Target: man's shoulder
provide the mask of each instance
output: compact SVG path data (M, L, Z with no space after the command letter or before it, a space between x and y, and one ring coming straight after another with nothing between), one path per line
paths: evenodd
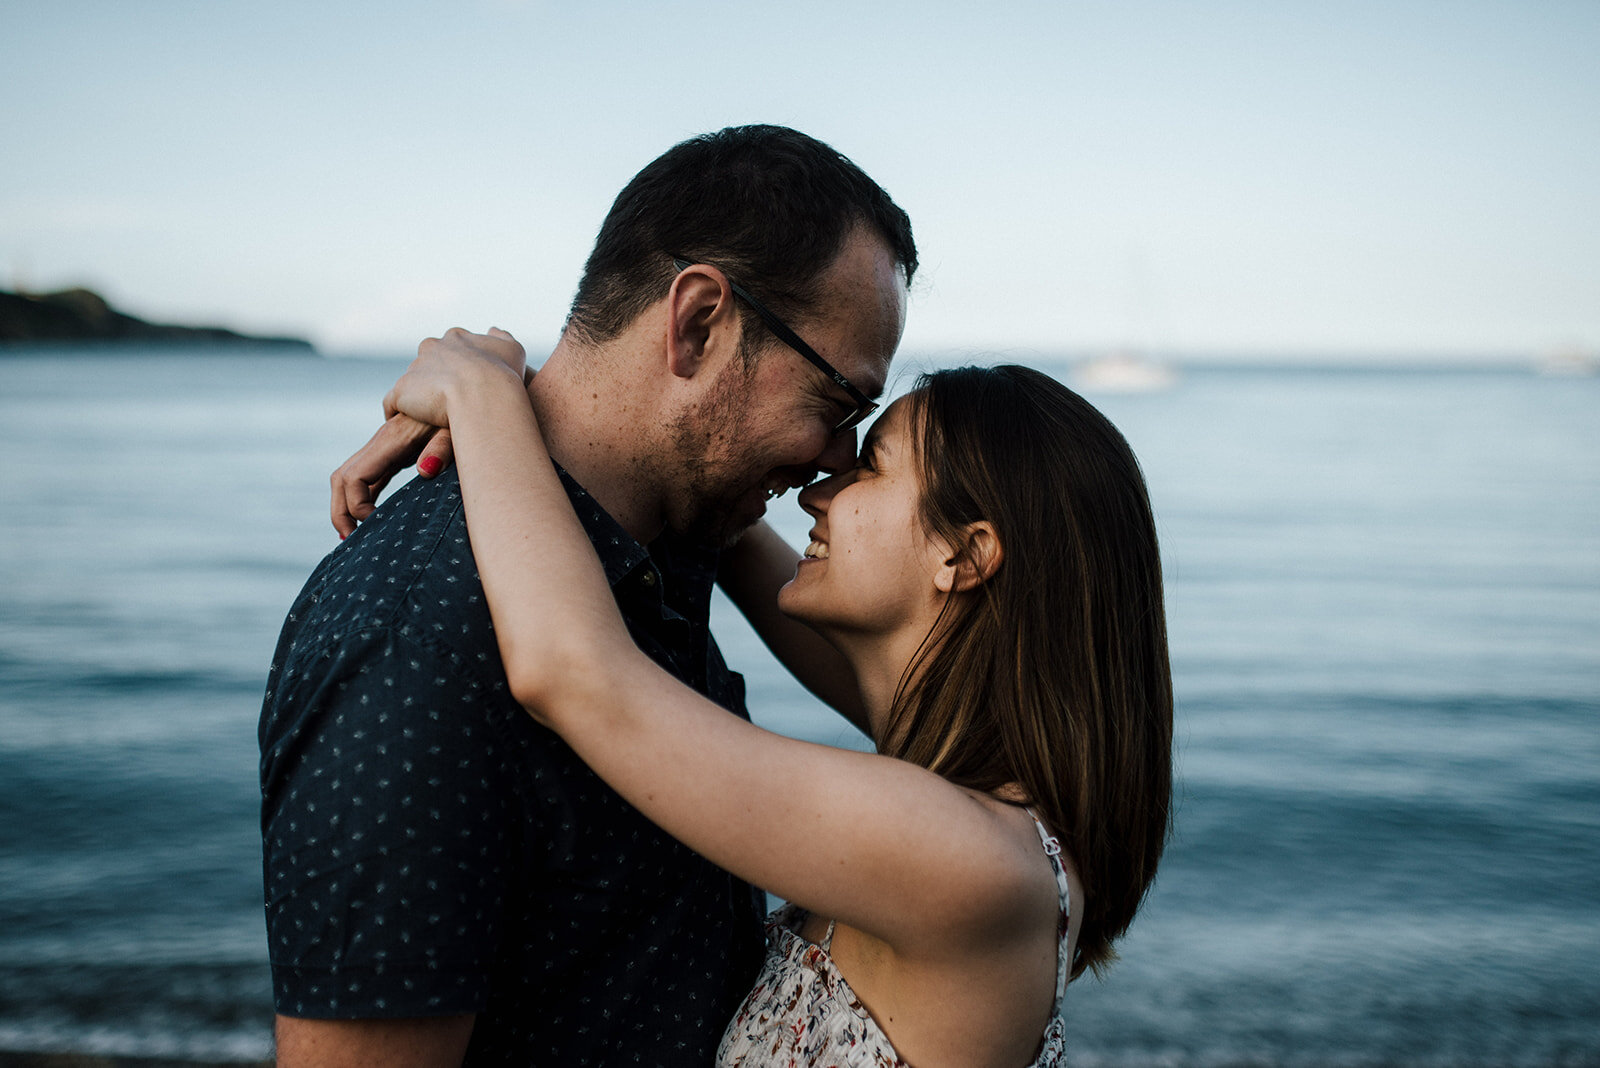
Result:
M475 724L516 720L484 595L467 538L458 479L452 473L429 480L417 479L402 487L316 568L287 613L268 673L259 730L264 756L296 743L296 735L336 738L403 729L403 735L384 744L429 748L441 739L469 733Z
M493 643L489 617L468 539L458 480L449 471L432 480L415 479L399 490L347 539L321 561L296 598L284 626L283 639L290 647L303 649L337 643L357 634L395 632L419 641L439 643L457 651Z
M450 471L430 480L417 479L405 484L320 564L302 591L302 599L309 594L323 611L312 614L318 625L341 628L390 624L408 601L422 597L429 608L450 608L450 598L435 602L430 595L435 588L460 588L482 592L461 506L461 484Z
M452 467L433 479L413 479L382 503L372 516L325 559L323 569L349 581L409 586L436 574L476 577L468 538L459 480Z

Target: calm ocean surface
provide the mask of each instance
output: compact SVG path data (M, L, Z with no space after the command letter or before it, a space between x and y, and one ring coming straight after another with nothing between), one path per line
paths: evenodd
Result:
M1092 397L1124 431L1145 464L1165 546L1182 788L1175 836L1156 888L1108 981L1075 983L1066 1002L1076 1065L1600 1065L1600 382L1505 371L1404 372L1193 369L1165 393ZM326 476L376 425L379 397L403 362L153 355L0 359L0 1047L224 1059L268 1056L271 1009L259 886L255 728L266 667L283 614L314 563L337 542L326 518ZM726 605L717 626L728 660L746 673L757 720L816 740L855 742L774 666ZM790 495L773 518L796 541L807 526Z

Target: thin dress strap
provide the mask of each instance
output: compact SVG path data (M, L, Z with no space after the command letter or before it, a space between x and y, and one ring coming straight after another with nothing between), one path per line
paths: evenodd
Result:
M831 942L835 932L836 923L836 919L830 919L824 936L819 945L824 952L831 951Z
M1056 990L1053 1012L1056 1016L1060 1015L1071 970L1069 951L1070 889L1064 866L1060 859L1062 848L1058 839L1050 833L1031 807L1025 808L1035 824L1045 853L1052 868L1057 885L1059 902L1058 947L1058 961L1056 979Z

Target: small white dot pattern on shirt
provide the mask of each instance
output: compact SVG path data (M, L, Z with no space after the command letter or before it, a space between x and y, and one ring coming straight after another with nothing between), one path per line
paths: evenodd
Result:
M405 488L317 568L288 616L272 666L261 721L264 863L268 932L278 1012L314 1018L387 1018L477 1012L468 1064L708 1064L725 1025L759 968L762 942L756 894L655 828L510 699L461 512L458 484L449 473ZM743 715L743 680L726 668L705 625L714 561L662 542L646 552L568 478L568 489L604 563L635 640L665 668Z

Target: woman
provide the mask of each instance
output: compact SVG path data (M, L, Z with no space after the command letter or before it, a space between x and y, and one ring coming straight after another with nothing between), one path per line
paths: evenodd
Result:
M591 547L550 464L518 374L488 357L423 355L385 399L389 408L451 431L477 561L513 694L631 804L707 859L791 902L769 921L769 954L759 981L723 1038L719 1065L898 1065L1016 1068L1062 1061L1061 1000L1069 978L1107 965L1153 878L1167 832L1170 789L1171 694L1156 536L1142 477L1124 439L1092 406L1042 374L1016 366L936 372L887 409L865 437L858 466L805 488L799 502L815 521L803 560L763 525L750 532L726 559L726 588L788 667L870 733L879 753L864 754L784 739L730 715L662 672L632 644Z

